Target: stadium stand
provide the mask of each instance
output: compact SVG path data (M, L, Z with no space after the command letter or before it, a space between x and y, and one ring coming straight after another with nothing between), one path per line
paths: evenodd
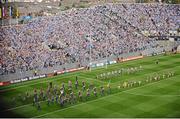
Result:
M143 34L143 31L147 31L151 34L161 36L169 34L170 29L176 31L179 29L180 10L178 5L154 4L105 4L82 9L73 9L59 13L55 16L38 17L29 23L16 26L5 26L0 29L0 75L8 75L16 72L20 70L22 72L35 70L45 68L50 68L56 66L61 66L67 64L75 63L82 64L86 62L98 60L107 57L117 57L121 54L135 52L142 52L148 49L158 48L158 45L155 39Z

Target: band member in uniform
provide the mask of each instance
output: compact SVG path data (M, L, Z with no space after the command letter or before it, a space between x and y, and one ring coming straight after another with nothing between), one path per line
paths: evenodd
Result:
M72 83L69 79L68 84L69 88L72 88Z
M84 92L86 87L85 86L84 84L82 88L83 92Z
M62 86L62 87L65 92L65 85L63 81Z
M56 93L56 97L55 100L56 98L56 103L58 103L58 98L59 98L57 94Z
M90 97L90 92L89 88L87 89L86 100Z
M105 87L101 86L101 96L105 95L104 94L104 88Z
M78 92L78 96L80 100L81 102L82 100L82 94L80 90Z
M93 90L94 90L94 96L97 97L97 91L95 86Z
M76 77L76 81L75 81L75 88L77 89L78 88L78 81ZM77 76L76 76L77 77Z

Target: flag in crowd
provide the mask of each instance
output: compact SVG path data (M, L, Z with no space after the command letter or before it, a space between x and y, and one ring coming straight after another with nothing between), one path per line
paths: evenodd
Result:
M5 17L5 9L3 5L2 10L2 17Z
M0 18L2 18L2 9L0 7Z
M4 18L12 17L13 15L13 7L11 6L7 7L4 6L0 7L0 18L6 19ZM9 12L9 13L8 14L8 12Z
M9 15L11 18L12 14L12 7L10 5L9 10Z

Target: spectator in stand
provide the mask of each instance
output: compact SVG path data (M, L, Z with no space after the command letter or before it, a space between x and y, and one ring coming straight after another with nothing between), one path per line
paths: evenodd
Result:
M157 47L157 44L153 38L150 38L141 33L144 31L148 31L154 35L158 35L160 36L168 34L170 30L178 30L180 22L180 10L178 5L152 4L106 4L83 9L72 9L67 11L61 12L56 16L44 17L39 17L30 22L30 23L17 26L12 26L2 27L0 30L0 74L5 75L11 73L15 73L17 69L22 71L21 72L43 68L53 67L55 65L62 65L66 63L73 63L77 62L80 63L90 61L90 47L91 49L91 61L100 59L108 56L117 56L123 53L127 53L137 51L141 51L150 48Z

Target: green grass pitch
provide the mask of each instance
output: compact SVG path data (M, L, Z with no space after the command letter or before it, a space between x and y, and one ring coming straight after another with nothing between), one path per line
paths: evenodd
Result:
M96 117L109 117L107 118L119 117L180 117L180 54L171 54L165 56L163 55L148 57L141 59L110 65L109 64L107 70L104 66L103 68L92 69L92 71L88 71L84 70L76 72L64 74L49 78L45 78L37 80L29 81L4 87L0 87L0 98L1 100L0 117L47 117L51 118L58 117L56 118L73 117ZM33 95L35 87L39 93L40 88L46 89L50 81L59 88L63 81L67 87L68 80L70 80L74 83L76 75L78 77L79 82L81 86L82 81L85 81L87 86L92 83L97 87L98 96L96 98L92 93L89 99L85 101L84 95L87 93L83 92L83 101L76 100L78 101L73 104L65 104L63 108L58 104L54 103L54 104L47 105L47 101L40 101L41 108L40 112L32 103L33 99L32 96L24 101L22 100L21 96L24 96L27 92L32 95ZM118 76L105 80L96 79L96 75L106 72L116 70L122 68L137 67L142 66L143 70L130 74L122 74L122 76ZM171 77L154 81L146 82L148 76L162 75L164 73L170 72L172 71L176 74ZM133 81L140 81L143 83L139 86L138 84L132 87L121 88L124 82L131 82ZM99 93L100 86L105 86L105 95L101 96ZM110 81L111 92L109 95L107 92L107 85ZM75 89L73 84L73 89L74 93L76 93L83 88L80 86L78 90ZM154 63L159 58L159 64ZM118 86L121 86L119 89ZM15 101L12 99L15 98Z

